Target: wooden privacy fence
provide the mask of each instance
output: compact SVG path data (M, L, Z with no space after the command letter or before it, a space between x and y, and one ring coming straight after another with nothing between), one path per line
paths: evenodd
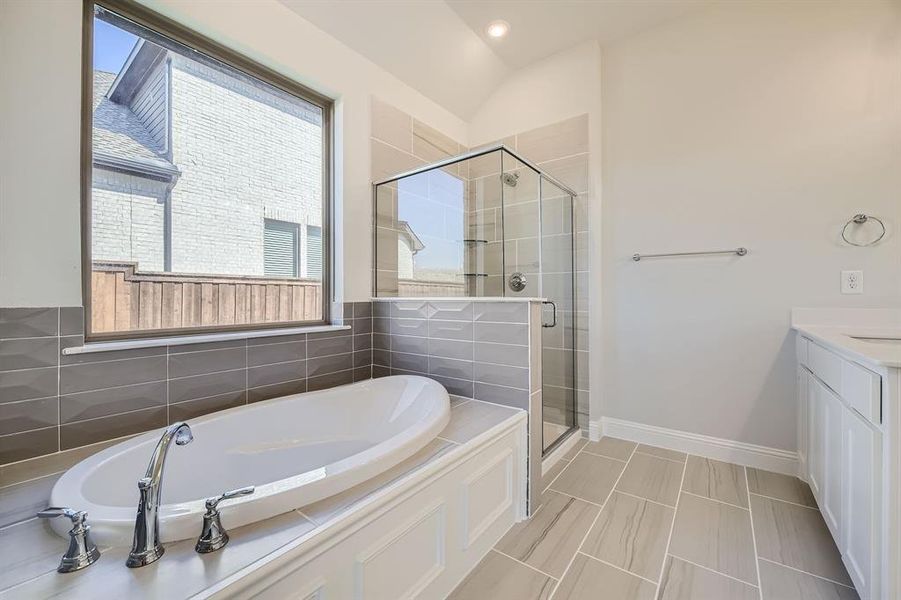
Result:
M439 297L466 296L466 284L449 282L424 281L408 279L400 279L398 282L398 297Z
M320 282L309 280L290 280L255 277L224 277L162 273L140 273L135 271L136 263L95 263L93 264L91 303L92 328L95 333L151 329L161 329L290 321L312 321L321 319L322 290Z

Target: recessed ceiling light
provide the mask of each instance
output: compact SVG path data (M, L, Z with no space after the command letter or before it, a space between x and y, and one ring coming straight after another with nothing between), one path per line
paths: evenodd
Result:
M493 38L500 38L507 34L511 26L506 22L502 20L498 20L492 22L487 26L486 31L489 36Z

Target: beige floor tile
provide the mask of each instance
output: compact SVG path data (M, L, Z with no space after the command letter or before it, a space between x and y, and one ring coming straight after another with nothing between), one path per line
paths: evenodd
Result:
M448 600L545 600L549 597L556 583L555 580L492 550L486 556L451 594Z
M748 508L748 494L745 478L744 467L737 465L692 455L688 457L684 481L682 489L694 494Z
M686 453L657 447L644 444L639 444L636 450L636 452L647 454L663 458L685 462L687 455Z
M657 600L759 600L758 588L735 580L725 576L702 568L674 557L669 556L660 584L660 589ZM788 596L781 600L789 600Z
M583 552L648 579L656 581L659 576L675 511L671 508L619 493L614 491L581 548Z
M747 510L696 496L682 494L676 516L669 550L670 554L752 584L757 585L757 570L750 516Z
M554 596L554 600L653 600L657 587L649 582L588 557L582 554L578 554L566 574ZM486 594L481 598L494 600L498 599Z
M575 444L562 458L562 460L570 460L576 456L585 446L588 442L588 439L580 438Z
M554 577L559 578L563 576L565 570L599 511L598 506L555 492L548 492L544 499L541 509L529 520L516 524L500 541L496 546L499 551Z
M637 445L636 443L609 437L604 437L596 442L590 442L585 446L584 451L625 461L628 460Z
M762 495L812 507L817 508L816 502L808 485L796 477L748 467L748 482L751 493Z
M605 457L582 453L575 458L552 484L551 489L562 493L599 504L603 504L623 470L626 463Z
M649 455L636 453L631 459L622 477L616 487L618 490L671 506L675 506L679 493L683 470L683 464Z
M558 475L568 466L569 462L561 459L550 468L547 473L543 474L541 480L541 491L545 490Z
M759 563L763 600L782 600L786 599L801 600L859 600L859 596L853 588L847 587L767 561L761 559Z
M759 496L751 496L751 505L757 544L758 555L763 558L841 583L851 585L851 580L841 560L841 556L819 511L817 510Z

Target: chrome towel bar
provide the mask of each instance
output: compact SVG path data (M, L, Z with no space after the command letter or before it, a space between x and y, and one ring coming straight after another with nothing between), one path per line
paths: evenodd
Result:
M639 261L645 258L676 257L711 255L715 255L734 254L738 256L745 256L748 252L747 248L740 247L735 249L727 250L704 251L696 252L664 253L656 254L633 254L631 258L635 261Z

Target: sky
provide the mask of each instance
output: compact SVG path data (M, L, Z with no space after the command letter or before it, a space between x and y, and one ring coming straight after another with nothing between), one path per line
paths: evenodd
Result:
M131 51L138 38L134 35L95 17L94 22L94 53L93 62L94 70L100 70L114 73L118 73Z

